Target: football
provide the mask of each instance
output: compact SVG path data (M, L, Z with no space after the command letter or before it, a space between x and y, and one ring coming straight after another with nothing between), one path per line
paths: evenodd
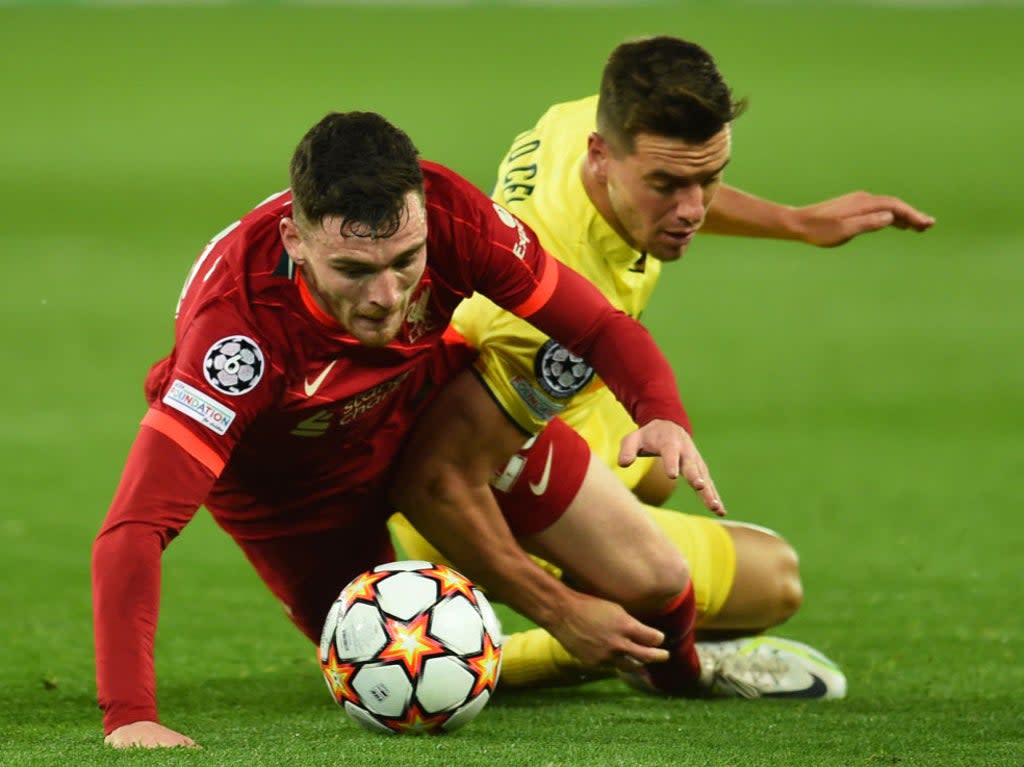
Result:
M423 561L401 561L380 565L356 577L344 588L329 612L323 630L318 657L330 694L359 725L383 733L434 734L451 732L467 724L481 712L493 693L499 677L501 657L501 631L497 617L483 593L453 568Z

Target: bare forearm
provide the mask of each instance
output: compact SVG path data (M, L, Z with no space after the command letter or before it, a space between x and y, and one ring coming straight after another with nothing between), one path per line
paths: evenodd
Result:
M447 385L410 435L397 471L392 498L414 526L468 577L486 587L492 596L546 626L558 615L559 600L567 597L570 590L534 563L515 539L493 495L489 481L527 439L504 416L471 371L465 371Z
M933 218L896 197L857 191L809 205L794 207L772 202L724 185L718 191L712 201L702 231L728 235L795 240L822 247L835 247L863 234L892 227L923 232L936 223Z
M518 544L508 527L487 484L474 486L466 481L463 471L448 467L437 467L426 487L410 488L400 495L401 509L413 525L468 577L486 588L491 598L505 604L543 626L552 627L562 612L565 600L572 598L571 591L536 564Z
M801 237L794 227L793 220L794 209L792 207L760 198L724 184L716 193L709 208L702 228L703 232L726 235L797 240Z

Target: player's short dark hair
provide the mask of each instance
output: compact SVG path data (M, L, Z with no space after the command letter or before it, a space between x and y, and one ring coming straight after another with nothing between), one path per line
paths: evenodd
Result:
M617 46L610 55L602 75L597 114L597 130L604 138L621 149L632 153L638 133L646 133L680 139L690 143L704 143L745 110L745 101L736 101L710 53L697 44L669 36L657 36L628 41Z
M408 135L378 114L370 112L328 113L308 131L296 148L290 163L290 178L295 218L301 223L318 224L328 215L342 218L342 230L347 235L379 238L391 236L401 227L408 192L423 192L424 178L418 159L418 151Z

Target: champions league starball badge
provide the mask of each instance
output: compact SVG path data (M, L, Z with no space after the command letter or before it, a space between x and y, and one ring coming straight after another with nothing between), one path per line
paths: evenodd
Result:
M214 343L206 353L203 368L206 379L218 391L231 396L237 396L252 390L262 377L264 370L264 359L263 354L256 342L245 336L236 335L223 338Z
M573 354L553 340L548 340L537 352L534 365L537 380L548 394L558 398L568 398L579 392L588 385L594 376L594 369L580 357Z

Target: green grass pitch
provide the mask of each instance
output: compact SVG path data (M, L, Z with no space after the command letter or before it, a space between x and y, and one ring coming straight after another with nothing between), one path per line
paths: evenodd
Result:
M1021 162L1024 9L1018 5L682 3L619 5L412 4L408 7L255 4L106 6L0 4L0 246L3 250L0 401L0 606L0 764L20 767L108 764L470 767L895 765L920 767L1024 765L1024 624L1021 594L1024 533L1024 279ZM378 737L357 728L329 700L308 644L290 625L229 540L202 513L167 553L157 657L163 718L205 745L201 752L119 753L103 748L94 697L88 563L91 540L106 510L142 408L141 383L147 366L169 348L174 303L190 263L208 238L286 181L287 158L304 130L329 109L379 110L409 131L427 157L448 163L487 189L502 149L550 103L591 93L608 50L627 36L664 32L695 39L710 48L750 111L738 121L728 182L765 196L802 204L858 188L901 195L939 219L927 235L885 231L837 250L704 237L667 274L646 319L676 367L704 451L733 516L781 530L800 550L807 597L803 611L778 633L812 643L837 660L849 675L849 698L836 704L657 701L607 682L580 689L499 696L470 727L449 738ZM676 507L696 509L684 492Z

